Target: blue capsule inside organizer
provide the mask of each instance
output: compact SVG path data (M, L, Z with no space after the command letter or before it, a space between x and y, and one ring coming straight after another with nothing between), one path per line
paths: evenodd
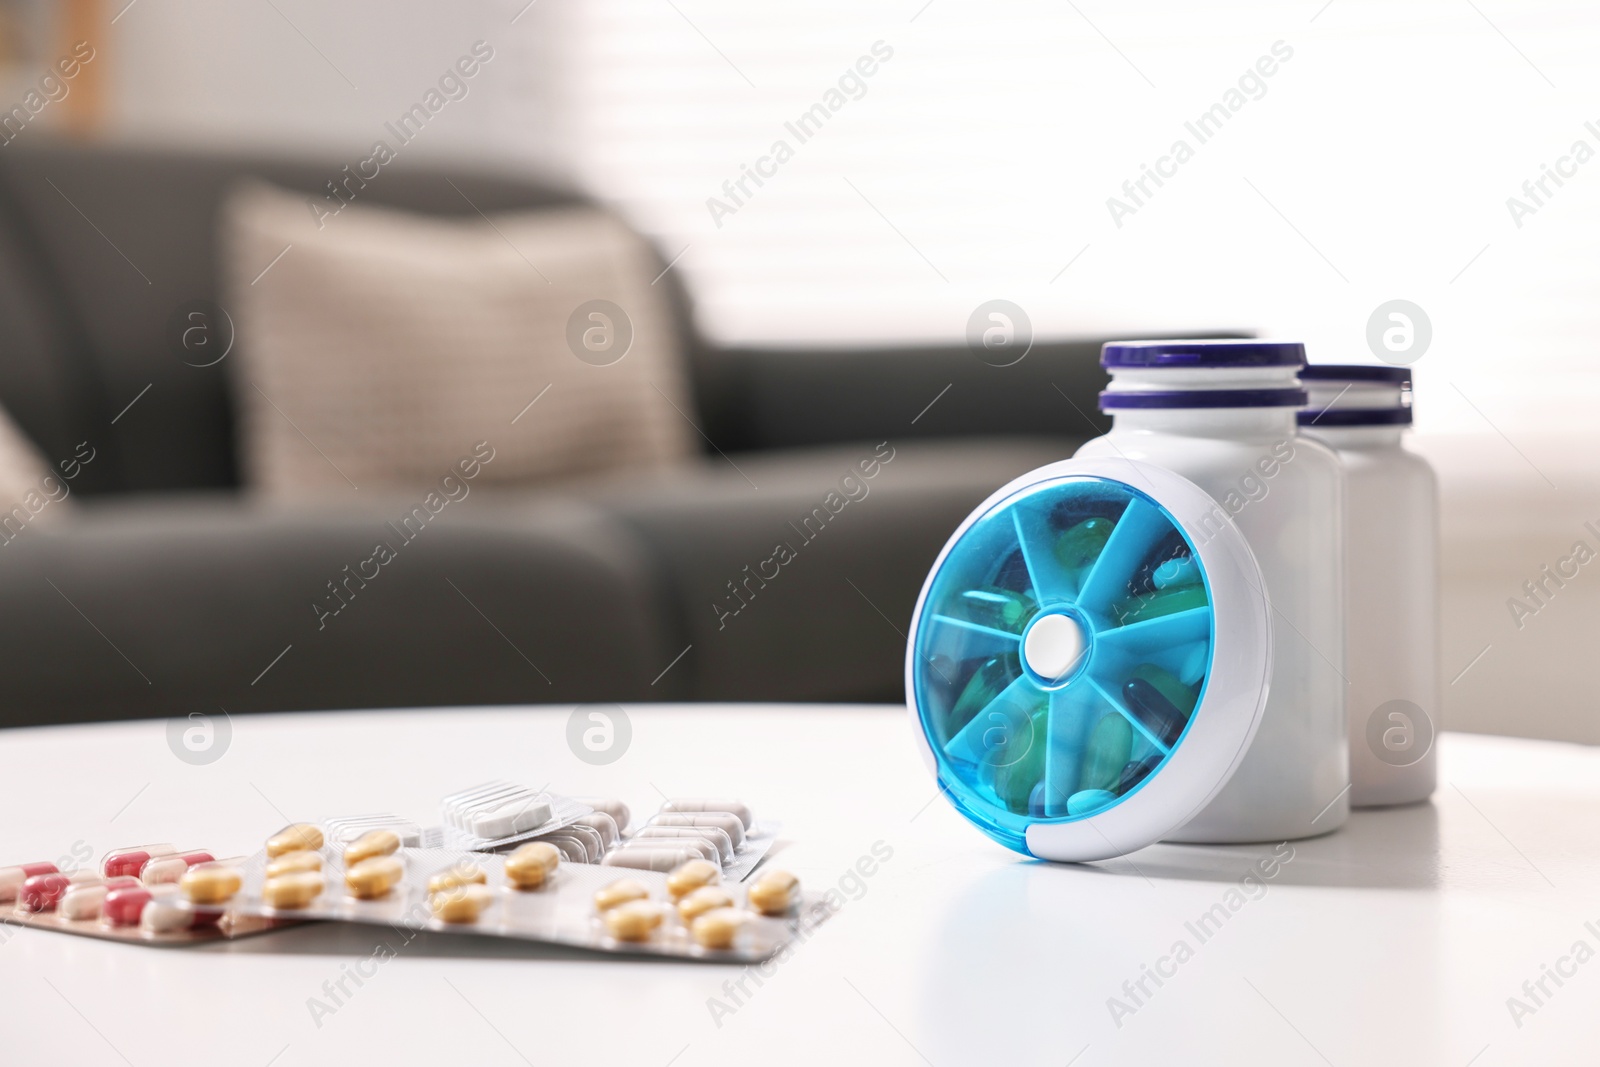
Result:
M1105 811L1137 791L1183 742L1211 670L1214 626L1211 592L1200 556L1173 516L1152 498L1122 481L1070 475L1028 486L989 508L949 546L928 587L915 623L911 677L914 707L936 762L941 789L964 816L1005 846L1026 854L1025 831L1033 823L1074 821Z

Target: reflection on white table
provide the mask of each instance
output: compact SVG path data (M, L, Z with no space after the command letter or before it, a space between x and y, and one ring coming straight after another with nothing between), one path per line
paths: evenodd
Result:
M1118 861L1059 867L1019 858L985 839L946 807L913 754L902 709L723 705L633 707L630 749L605 767L578 760L565 743L570 706L236 717L226 755L201 767L174 758L162 722L0 732L2 864L157 840L243 854L286 821L386 809L429 822L443 793L498 776L572 793L616 795L648 814L664 795L734 794L786 827L776 860L814 888L835 887L844 905L808 942L765 968L625 960L487 939L319 924L201 949L159 950L0 928L0 1059L7 1063L144 1064L476 1063L757 1064L1197 1064L1476 1065L1594 1062L1600 1052L1600 753L1579 746L1454 734L1442 737L1441 787L1432 804L1356 814L1342 831L1313 841L1246 847L1155 846Z

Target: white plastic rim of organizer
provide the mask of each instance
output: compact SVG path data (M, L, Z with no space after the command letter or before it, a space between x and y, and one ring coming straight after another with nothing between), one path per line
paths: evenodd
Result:
M1243 535L1213 499L1191 481L1164 468L1123 458L1063 460L1021 476L994 493L963 522L944 546L919 595L908 640L906 687L915 744L947 800L981 831L1016 851L1051 861L1086 861L1121 856L1157 841L1190 820L1216 795L1240 763L1262 719L1273 662L1271 610L1260 568ZM1040 794L1059 754L1064 782L1082 774L1076 767L1101 719L1121 715L1131 726L1113 723L1113 733L1132 736L1133 758L1115 791L1099 790L1087 810L1069 814L1065 800ZM1187 717L1168 738L1134 704L1136 671L1181 655L1197 696ZM1143 620L1127 613L1162 592L1152 574L1162 552L1177 559L1173 570L1199 570L1187 593L1202 605ZM1102 515L1111 528L1095 557L1075 572L1062 559L1064 525ZM977 686L982 710L961 722L959 700ZM1013 784L1030 752L1039 780ZM1031 788L1022 811L1017 800Z

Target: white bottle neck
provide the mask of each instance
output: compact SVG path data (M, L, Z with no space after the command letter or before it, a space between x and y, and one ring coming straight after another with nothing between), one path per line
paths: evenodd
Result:
M1115 367L1110 370L1113 391L1126 392L1186 390L1241 390L1295 388L1300 386L1298 366L1272 366L1268 367Z
M1404 432L1408 427L1396 425L1353 427L1330 427L1307 425L1299 428L1302 434L1338 450L1373 450L1402 447Z
M1246 440L1260 438L1277 440L1292 437L1296 434L1297 409L1290 407L1264 407L1260 408L1141 408L1112 410L1113 432L1150 432L1228 440Z

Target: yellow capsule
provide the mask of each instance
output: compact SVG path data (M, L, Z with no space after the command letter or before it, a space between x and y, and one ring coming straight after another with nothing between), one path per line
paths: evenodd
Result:
M346 847L343 854L343 860L346 867L352 867L366 859L394 854L400 847L401 843L400 837L393 830L378 829L367 832Z
M430 894L435 894L471 884L484 884L488 881L486 873L480 866L463 861L448 869L431 876L428 882L427 889Z
M429 902L434 915L442 921L448 923L474 923L494 899L494 892L483 884L470 882L457 885L430 895Z
M268 879L263 883L262 894L263 901L270 907L282 909L296 909L306 907L324 890L324 880L321 872L299 871Z
M269 858L275 858L285 853L297 850L317 850L323 847L324 835L318 827L312 824L300 823L287 826L267 839L265 847Z
M638 942L647 940L662 921L661 908L652 901L636 899L611 908L604 912L605 923L612 936L622 941Z
M323 861L319 852L305 850L296 850L282 854L267 864L265 872L267 878L273 878L292 873L309 871L314 872L322 870Z
M680 865L669 874L666 883L669 893L676 900L704 886L715 884L720 881L721 870L718 866L704 859L688 861Z
M685 924L689 924L703 914L714 909L733 907L736 903L732 895L723 887L707 885L694 890L682 898L677 905L678 915Z
M751 907L768 916L782 915L789 911L799 899L799 882L796 876L787 871L773 870L756 880L748 889L747 896Z
M211 862L197 865L188 869L179 880L180 891L192 902L199 904L217 904L225 902L234 896L242 886L242 876L238 870L225 864Z
M694 920L691 927L691 933L696 943L702 947L712 949L726 949L731 947L739 931L750 918L749 913L730 907L709 910Z
M508 881L517 888L528 890L540 888L557 869L561 859L560 850L548 842L537 841L525 844L513 851L505 860L504 869Z
M621 905L648 898L648 889L636 880L624 878L609 884L596 892L594 899L596 911L604 912Z
M404 878L404 863L398 856L377 856L360 862L345 871L345 884L350 894L360 899L375 899L383 896Z

